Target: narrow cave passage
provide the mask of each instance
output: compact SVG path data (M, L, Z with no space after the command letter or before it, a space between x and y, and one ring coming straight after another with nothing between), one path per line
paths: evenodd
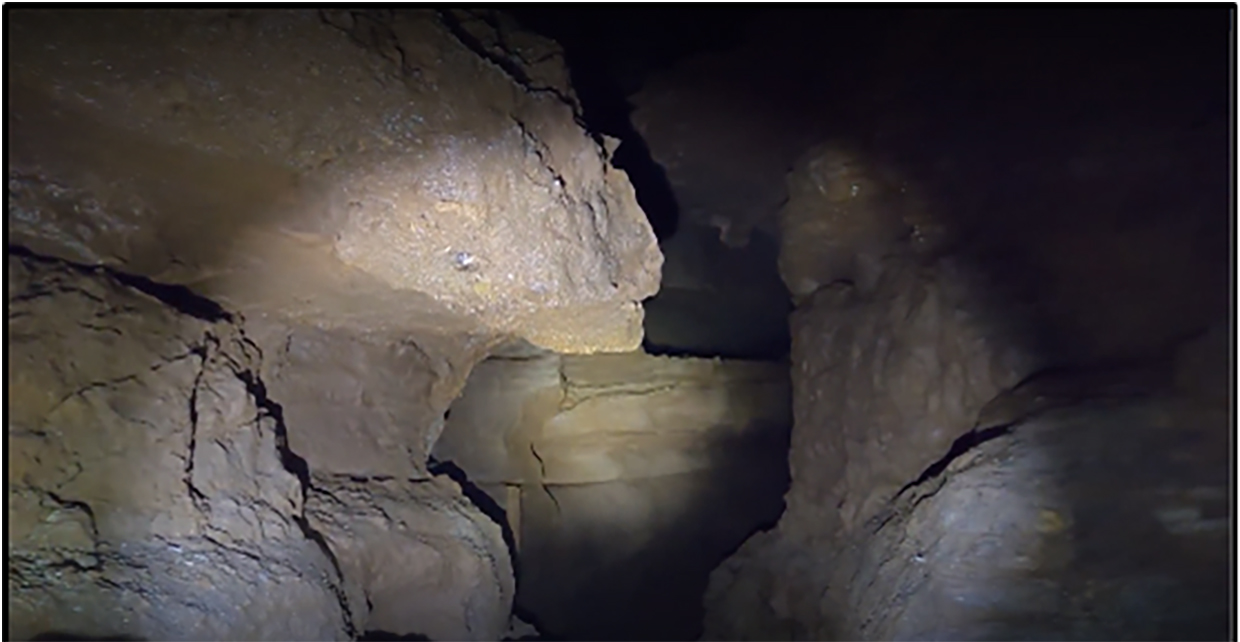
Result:
M592 356L503 351L475 367L461 397L454 403L432 456L441 468L468 477L468 486L486 494L473 502L506 522L517 573L516 612L552 639L691 639L701 634L702 599L710 572L753 533L773 526L780 515L788 482L787 463L790 405L786 366L772 362L674 358L635 353Z
M1224 639L1231 632L1234 522L1234 189L1234 8L1016 11L812 7L673 11L662 8L465 10L10 11L8 134L7 639L515 640L520 639Z
M594 134L610 136L621 141L611 162L628 173L640 204L656 233L665 259L659 293L645 302L645 349L648 353L674 356L768 360L785 359L791 346L786 319L792 308L789 295L777 272L778 240L775 228L749 229L742 223L730 224L727 211L714 211L695 202L693 212L683 212L665 167L656 161L633 120L632 95L639 91L650 76L692 56L732 48L756 12L744 9L721 9L705 21L685 12L643 9L521 9L513 13L522 24L562 44L573 85L581 103L583 124ZM720 184L720 191L726 193L730 187Z
M632 120L629 99L648 75L694 53L728 48L748 14L738 11L707 25L673 13L522 9L513 13L521 24L561 43L587 131L620 140L611 162L628 174L665 258L659 294L645 301L643 350L629 355L569 356L523 347L504 349L474 368L464 392L453 404L432 458L481 494L474 503L504 524L517 576L516 612L547 637L565 639L691 639L701 634L702 601L710 572L752 534L776 524L788 484L787 449L791 425L787 317L792 305L777 270L778 242L769 230L751 230L743 238L703 213L684 217L663 167L655 161Z

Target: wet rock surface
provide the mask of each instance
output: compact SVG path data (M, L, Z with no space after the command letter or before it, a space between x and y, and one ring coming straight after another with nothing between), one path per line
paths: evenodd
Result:
M39 252L186 285L231 307L330 326L411 331L462 327L520 336L565 352L632 349L640 342L641 300L656 291L661 257L627 178L608 164L607 153L577 125L571 92L556 73L555 46L483 15L455 12L124 11L105 14L23 11L13 17L22 26L14 43L9 121L16 135L9 148L9 217L14 241Z

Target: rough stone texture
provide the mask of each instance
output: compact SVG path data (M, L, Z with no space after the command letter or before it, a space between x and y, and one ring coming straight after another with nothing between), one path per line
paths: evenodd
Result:
M713 574L708 594L705 639L1211 639L1227 635L1227 548L1223 525L1232 516L1220 493L1227 475L1227 371L1220 332L1227 314L1225 135L1224 56L1205 49L1225 37L1220 22L1210 41L1206 14L1136 14L1122 29L1100 14L1045 14L1027 22L990 14L987 30L957 14L913 14L888 33L901 52L870 61L875 79L858 100L869 114L837 126L839 137L804 156L789 179L780 269L799 303L793 321L794 422L788 507L776 529L752 538ZM955 46L983 30L988 39L966 52ZM1047 74L1051 40L1055 56L1074 60Z
M23 12L12 15L19 37L10 43L8 221L11 269L10 425L10 555L10 635L23 638L46 630L163 639L332 639L372 632L454 639L497 639L508 629L515 583L502 528L469 504L455 484L431 475L426 460L443 426L443 415L474 364L508 337L572 353L632 349L641 344L641 300L655 292L662 258L628 181L576 122L579 110L556 45L518 31L503 15L485 11L209 11Z
M473 361L481 359L489 342L479 335L446 335L426 333L398 337L252 321L247 324L256 340L272 348L263 363L263 379L272 398L282 400L282 412L290 428L289 445L305 459L314 471L336 475L383 476L401 479L429 479L426 462L447 405L460 391Z
M307 515L311 524L321 532L339 560L358 630L381 631L398 635L419 634L438 640L497 640L507 631L515 586L510 554L499 527L464 498L456 484L443 477L417 482L381 478L362 481L342 477L316 478L314 490L307 499Z
M706 639L1036 639L1223 639L1228 633L1227 574L1219 570L1228 554L1230 511L1227 489L1228 425L1226 406L1202 407L1199 401L1156 394L1143 383L1105 391L1052 380L1052 389L1036 390L1004 413L1002 423L979 422L979 430L1005 428L993 438L926 476L852 536L832 542L833 553L823 556L817 540L791 539L778 531L752 540L713 577L715 608L707 622Z
M290 468L282 426L256 388L260 352L235 324L183 315L106 274L11 254L8 258L8 523L8 635L20 640L46 631L133 636L145 639L349 639L353 632L338 597L339 577L329 556L301 528L305 487Z
M490 498L512 530L520 561L518 602L545 633L571 639L688 639L700 633L701 599L710 570L751 533L774 522L783 507L779 498L787 486L788 385L785 365L775 363L657 357L636 353L586 356L535 355L488 359L475 368L460 399L453 404L434 456L463 470Z
M232 308L334 327L409 331L450 328L517 336L567 353L634 349L641 341L641 300L656 292L661 256L627 179L575 122L575 105L554 45L512 29L490 12L197 11L17 12L11 50L8 224L14 241L41 253L116 268L167 283L184 284Z
M886 258L893 255L920 256L934 250L934 237L927 233L923 209L906 184L889 170L866 159L843 144L828 143L808 151L787 178L788 202L780 212L781 242L779 261L780 275L794 297L803 298L829 284L844 282L866 291L876 288Z
M9 552L15 563L9 578L10 635L21 640L43 632L134 635L144 639L344 639L367 630L450 639L497 639L507 630L514 590L513 570L501 528L469 503L454 483L429 476L425 464L437 421L429 414L452 390L452 374L409 339L401 352L359 337L315 329L249 323L205 301L141 279L9 251ZM419 345L444 347L428 335ZM159 301L129 286L160 294Z
M949 466L945 475L909 490L901 515L884 524L858 564L847 628L872 639L1014 639L1220 639L1226 637L1228 616L1227 577L1217 566L1227 555L1229 523L1225 410L1206 412L1165 398L1108 400L1103 393L1079 390L1096 400L1034 414L1011 425L1011 436L991 441Z
M785 525L799 533L809 533L833 522L847 531L870 516L916 474L946 452L954 440L972 427L980 410L988 401L1032 372L1035 363L1006 342L998 328L987 327L985 314L951 265L939 265L931 268L895 267L869 296L846 287L824 290L793 316L794 349L798 359L793 372L795 425L819 428L794 433L790 463L794 480L803 480L788 493L789 506L797 508Z

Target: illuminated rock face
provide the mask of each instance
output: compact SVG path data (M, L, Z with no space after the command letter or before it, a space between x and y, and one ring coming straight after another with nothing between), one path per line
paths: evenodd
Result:
M65 269L56 262L31 262L8 257L10 410L7 474L11 568L8 577L9 634L20 640L47 631L132 635L148 638L269 638L345 639L350 632L337 593L340 579L328 554L301 531L305 498L302 480L283 463L285 429L254 388L260 352L232 323L183 315L109 277Z
M783 509L782 495L787 486L788 379L784 364L659 357L637 354L559 356L548 354L486 360L476 367L460 399L454 403L434 455L459 467L506 511L521 565L521 605L546 632L572 639L688 639L700 634L701 598L709 571L749 534L772 523Z
M163 639L346 639L369 631L450 639L498 639L508 627L515 587L511 558L500 526L467 501L456 483L427 470L427 455L471 367L508 336L566 352L630 350L641 344L641 300L656 291L662 257L626 178L575 121L577 109L557 47L516 31L500 16L459 12L125 11L23 13L11 50L9 170L9 489L9 634L20 639L47 632Z
M422 12L154 11L98 13L27 12L16 17L23 35L12 43L9 229L13 240L35 251L181 284L237 310L268 313L321 326L404 331L469 327L499 335L515 335L563 352L633 350L641 340L641 300L657 291L661 256L627 179L574 120L576 107L554 44L462 12Z
M9 410L7 476L9 511L8 631L16 640L47 632L135 636L141 639L347 639L366 630L432 635L441 639L497 639L507 627L514 591L511 561L500 527L467 501L455 483L426 472L426 437L437 384L434 341L423 341L423 353L411 342L385 344L305 330L258 328L202 299L177 299L150 284L49 259L9 255L7 268L9 316ZM381 383L414 395L402 404L391 403Z

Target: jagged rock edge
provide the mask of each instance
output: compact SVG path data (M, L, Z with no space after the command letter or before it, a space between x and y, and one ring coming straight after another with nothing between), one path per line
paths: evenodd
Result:
M359 634L353 621L353 614L345 589L345 577L337 556L333 552L324 535L312 526L305 514L309 494L314 487L307 461L292 450L288 442L288 434L281 405L268 397L265 385L256 371L239 369L236 364L230 364L236 377L243 383L259 409L260 418L267 417L273 420L277 453L281 466L298 480L301 491L301 514L291 517L305 537L316 545L330 562L335 573L335 582L331 587L341 608L346 633L355 640ZM262 350L241 332L241 341L256 350L261 363Z
M293 520L307 539L315 543L333 566L337 580L331 587L341 607L345 632L355 640L358 635L344 590L344 576L337 558L323 535L311 526L305 515L306 498L313 487L307 462L289 448L282 406L267 396L265 385L256 373L229 359L229 367L254 400L260 414L258 418L269 417L273 420L279 461L284 468L298 480L302 495L302 515L293 515ZM182 286L159 283L148 278L123 272L107 266L86 264L40 254L21 245L7 244L8 253L36 263L58 265L87 276L108 278L123 286L139 291L188 316L211 322L225 321L235 326L241 335L242 347L252 347L261 362L262 349L246 336L242 327L244 320L239 314L229 312L216 302ZM208 331L202 344L193 347L190 352L175 359L197 356L202 357L202 369L196 376L189 403L191 430L186 475L187 487L195 507L200 507L191 478L193 450L195 446L197 415L196 401L199 384L210 355L209 346L219 347L218 339ZM53 495L45 493L52 500L63 505L72 505L85 511L95 528L93 510L83 502L66 502ZM250 556L248 552L232 548L207 536L206 539L226 550Z
M147 277L122 271L106 265L80 263L57 257L43 255L21 245L7 244L7 253L38 263L60 265L80 274L91 276L103 275L123 285L147 295L183 314L208 322L226 321L231 323L237 320L236 315L229 312L218 303L182 285L160 283ZM13 300L18 301L24 300L19 297Z
M520 65L514 62L511 57L521 58L509 51L503 42L501 29L486 18L469 11L470 16L485 23L496 32L500 50L509 57L502 56L490 51L481 41L466 30L461 21L453 14L451 9L436 10L442 24L466 48L501 71L516 84L529 93L549 93L572 110L576 123L588 131L584 124L576 102L554 87L536 86Z

